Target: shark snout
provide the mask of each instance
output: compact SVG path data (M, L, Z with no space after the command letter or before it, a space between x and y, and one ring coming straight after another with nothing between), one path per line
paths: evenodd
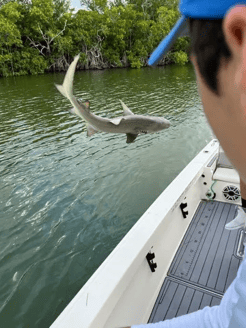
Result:
M171 124L168 120L163 117L152 117L152 124L150 129L149 130L150 134L152 132L157 132L162 130L165 129L169 128Z
M163 129L168 128L169 128L171 124L167 119L163 118L162 119L162 123Z

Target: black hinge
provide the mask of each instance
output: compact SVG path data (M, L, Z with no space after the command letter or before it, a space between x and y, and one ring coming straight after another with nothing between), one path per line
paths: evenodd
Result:
M151 271L154 272L155 272L155 270L157 267L157 263L154 263L153 260L155 258L155 254L154 253L150 253L150 251L146 256L146 258L150 267Z
M188 216L188 211L184 211L184 207L185 209L187 207L187 203L181 203L180 206L181 211L184 219L185 217L186 219L187 214Z

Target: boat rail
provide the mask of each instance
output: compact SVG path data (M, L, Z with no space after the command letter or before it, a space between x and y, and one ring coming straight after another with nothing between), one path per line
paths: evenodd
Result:
M52 325L51 328L63 328L68 327L79 328L111 328L128 326L141 323L148 322L164 280L167 276L172 262L201 201L212 201L214 196L217 202L228 203L226 188L231 187L239 190L239 177L226 157L217 140L213 138L183 170L161 194L147 210L78 293ZM240 203L240 194L235 193L230 202L235 205Z

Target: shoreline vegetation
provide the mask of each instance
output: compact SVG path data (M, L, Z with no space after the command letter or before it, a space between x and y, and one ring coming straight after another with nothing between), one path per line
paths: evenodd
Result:
M168 33L179 17L178 0L116 0L112 1L102 0L81 0L81 4L88 10L77 10L70 9L70 0L0 0L0 77L42 74L46 72L57 72L66 71L74 56L80 53L80 59L77 68L83 70L127 67L136 68L147 66L147 61L150 55L163 37ZM190 42L189 37L185 36L179 38L159 65L174 63L183 65L188 62L188 50Z

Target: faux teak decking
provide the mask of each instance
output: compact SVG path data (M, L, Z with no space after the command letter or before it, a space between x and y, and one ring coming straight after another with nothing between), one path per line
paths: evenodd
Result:
M171 265L168 275L165 279L149 320L152 323L168 319L193 312L206 306L211 306L218 305L224 293L232 281L235 277L242 258L239 254L240 235L242 237L242 229L233 231L224 230L225 224L233 219L236 214L236 206L228 203L213 201L201 201L189 227Z

